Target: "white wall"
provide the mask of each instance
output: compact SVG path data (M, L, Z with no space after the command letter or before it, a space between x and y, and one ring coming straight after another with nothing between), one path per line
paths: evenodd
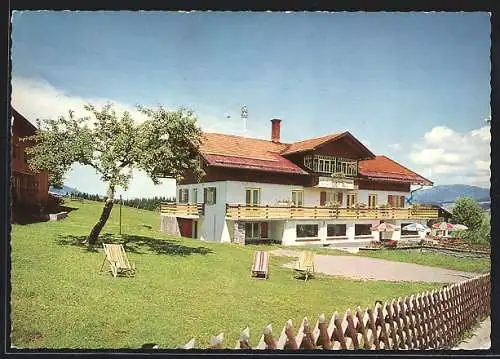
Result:
M368 204L368 198L369 194L376 194L377 196L377 204L380 205L384 204L388 204L388 195L401 196L405 196L405 198L409 196L410 192L385 191L375 190L366 190L362 189L364 190L358 190L358 202ZM408 206L405 199L405 207L409 207Z
M304 190L304 206L320 206L320 193L323 191L329 191L329 189L315 188L306 188L296 185L289 185L271 184L251 182L227 181L227 198L229 202L233 204L245 204L246 200L246 188L260 188L261 192L261 205L276 205L278 201L284 199L291 200L291 194L292 190ZM358 202L360 202L368 204L368 194L376 194L378 204L388 204L388 195L403 196L408 197L410 192L385 191L357 190L358 196ZM353 192L350 190L343 190L344 194L344 206L346 193Z
M192 203L192 189L194 188L198 189L197 203L203 203L203 189L209 187L216 187L216 205L211 205L205 204L205 213L202 220L199 222L198 233L201 240L222 241L220 240L228 241L229 237L228 230L225 218L226 208L226 181L220 181L218 182L209 182L196 184L182 185L177 185L177 195L179 189L189 189L189 202Z
M289 220L283 221L284 227L282 242L283 245L317 245L339 243L345 242L349 243L358 242L365 242L368 240L378 240L378 232L372 231L371 235L359 236L355 236L355 224L369 224L373 226L381 222L378 220L358 220L354 221L350 220L321 221L315 220ZM318 238L296 238L296 226L299 224L318 224ZM327 239L327 224L346 224L346 239L337 239L333 238Z
M246 188L260 188L261 205L276 205L278 201L284 199L291 200L291 190L303 190L302 186L259 183L251 182L227 181L227 195L228 203L235 204L246 204Z
M203 203L203 189L207 187L217 187L217 200L215 205L205 205L205 215L198 220L198 238L202 240L212 240L231 243L233 226L225 220L226 203L237 204L244 204L246 200L246 188L260 188L261 205L276 205L279 200L286 199L291 200L291 190L304 190L304 206L320 206L320 192L326 190L318 188L303 188L302 186L294 185L267 184L263 183L232 181L213 182L184 185L178 185L176 193L181 189L189 189L189 202L192 203L192 188L198 188L198 194L197 203ZM274 222L270 228L272 239L282 239L283 244L297 244L308 243L308 241L296 241L296 223L309 223L305 221ZM346 223L348 240L354 241L354 221L317 221L311 220L310 223L321 223L319 233L322 240L309 242L325 243L336 242L346 240L326 240L326 224L331 223ZM368 203L368 194L376 193L378 204L386 204L389 194L398 196L402 195L408 196L409 192L374 191L368 190L358 190L358 202ZM375 225L380 222L376 220L360 220L355 223L365 223ZM378 240L378 233L373 231L374 239ZM399 235L395 233L393 239Z

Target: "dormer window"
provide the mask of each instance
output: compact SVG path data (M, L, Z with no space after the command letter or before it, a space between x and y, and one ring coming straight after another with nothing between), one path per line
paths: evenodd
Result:
M304 157L304 166L310 170L317 173L332 174L339 173L348 176L357 176L358 172L358 162L354 160L332 157L333 156L315 155L308 155Z

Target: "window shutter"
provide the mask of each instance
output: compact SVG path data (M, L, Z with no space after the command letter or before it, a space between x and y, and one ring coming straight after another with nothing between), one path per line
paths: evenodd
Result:
M180 204L182 201L182 189L179 189L178 192L178 199L177 199Z
M189 203L189 190L187 189L185 189L185 202L188 203Z
M404 207L405 203L405 196L400 196L400 207Z
M213 204L216 204L216 197L217 199L216 194L216 187L213 187Z
M341 207L343 203L343 194L342 192L338 192L337 195L337 202L338 202Z
M320 205L323 206L326 204L326 198L327 194L326 191L321 191L320 194Z
M204 192L203 197L204 195L203 203L207 203L207 188L204 188L203 191Z
M261 238L268 238L268 223L266 222L261 222Z
M393 197L394 199L393 195L388 195L388 203L390 207L394 207L394 202Z

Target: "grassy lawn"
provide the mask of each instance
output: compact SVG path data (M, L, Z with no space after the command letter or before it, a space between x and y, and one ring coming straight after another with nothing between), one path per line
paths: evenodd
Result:
M138 271L135 278L113 278L108 272L98 273L104 257L102 250L91 252L74 244L75 240L83 239L99 215L102 203L87 202L71 202L67 205L79 208L69 213L69 217L62 221L12 226L12 247L11 295L12 343L18 347L33 348L137 348L147 342L157 342L163 347L177 347L196 337L196 347L205 347L212 336L224 331L226 345L232 348L240 333L249 324L251 331L251 345L255 345L263 328L270 323L278 334L288 318L298 325L305 315L315 320L320 312L330 316L335 311L343 312L348 308L373 306L375 300L387 300L442 286L437 284L347 280L319 275L307 283L292 279L290 270L279 266L288 259L272 257L269 281L252 280L249 274L255 247L213 243L181 238L172 238L159 233L159 213L124 207L122 213L124 239L130 260L135 262ZM118 231L118 207L115 207L103 232L104 236L116 238Z
M401 262L412 263L461 271L476 273L486 273L490 271L491 259L479 258L463 258L450 255L428 252L420 252L419 250L393 249L383 249L375 251L360 251L355 254L342 250L326 248L307 248L318 254L328 255L363 256ZM285 247L288 249L297 250L297 247Z

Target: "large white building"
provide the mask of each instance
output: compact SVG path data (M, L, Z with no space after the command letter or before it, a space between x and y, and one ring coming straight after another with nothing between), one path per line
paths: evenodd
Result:
M385 156L376 156L348 132L338 133L290 144L280 143L280 120L273 119L271 141L213 133L205 133L198 152L206 175L199 182L194 180L190 173L186 173L184 180L177 184L177 202L161 206L162 231L172 234L212 241L245 243L253 243L261 241L272 241L288 245L304 245L359 246L381 238L417 238L420 233L400 231L379 233L371 230L373 226L382 222L388 222L401 226L415 222L425 223L429 219L438 217L436 209L411 207L407 200L412 185L429 186L433 183Z

